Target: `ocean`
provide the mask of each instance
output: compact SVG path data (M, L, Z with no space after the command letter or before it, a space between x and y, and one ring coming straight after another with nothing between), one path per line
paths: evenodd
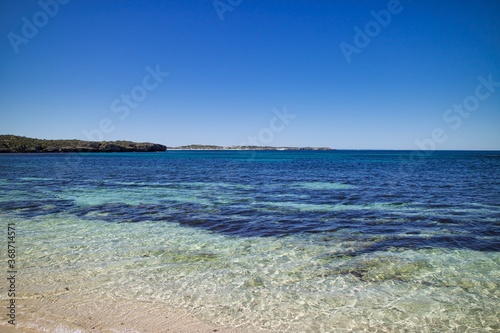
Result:
M97 322L101 330L121 332L109 318L123 310L147 317L147 310L169 305L222 327L259 332L487 332L500 331L500 152L466 151L439 151L416 154L408 151L169 151L162 153L0 154L0 216L3 230L0 243L3 272L7 277L7 241L15 241L16 319L19 326L59 332L83 332ZM7 278L0 285L2 305L9 303ZM2 326L7 323L8 308L1 311ZM15 230L15 239L8 238L8 224ZM161 323L157 315L149 320Z

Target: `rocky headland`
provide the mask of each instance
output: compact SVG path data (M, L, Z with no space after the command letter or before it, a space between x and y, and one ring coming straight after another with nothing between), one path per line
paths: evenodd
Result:
M13 135L0 135L0 153L47 153L70 152L163 152L168 148L163 145L149 142L139 143L128 141L103 141L99 142L78 140L51 140L37 139Z

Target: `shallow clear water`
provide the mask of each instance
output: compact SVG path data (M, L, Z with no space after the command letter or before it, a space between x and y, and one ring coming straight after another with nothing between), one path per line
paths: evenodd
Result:
M244 152L170 151L165 153L132 154L0 155L0 217L3 224L13 220L17 225L22 300L57 297L67 289L75 292L74 303L100 297L116 301L135 300L182 307L204 319L226 326L270 331L309 332L415 331L430 332L500 330L498 315L500 271L500 152L436 152L424 158L410 159L410 152L362 151L303 152ZM29 319L35 321L37 314L34 310ZM0 286L4 300L6 286Z

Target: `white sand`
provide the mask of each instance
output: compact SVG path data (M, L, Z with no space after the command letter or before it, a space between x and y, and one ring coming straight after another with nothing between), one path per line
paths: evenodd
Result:
M24 305L17 312L17 326L8 325L4 316L0 324L0 332L5 333L64 332L126 332L157 333L161 332L176 333L208 333L212 332L227 333L246 333L247 331L232 328L222 327L202 320L182 310L164 305L153 305L145 302L123 301L117 302L111 299L101 299L90 302L71 302L67 299L61 298L47 299L39 296L35 299L18 301ZM2 300L2 308L7 303Z

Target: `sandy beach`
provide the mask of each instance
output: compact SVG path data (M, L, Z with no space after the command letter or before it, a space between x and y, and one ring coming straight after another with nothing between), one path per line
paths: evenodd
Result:
M10 325L6 326L2 324L0 327L1 332L6 333L33 333L42 332L40 331L35 331L30 329L24 328L19 328L15 326Z
M227 328L204 321L185 311L164 305L165 306L154 305L144 302L119 302L109 299L102 299L91 302L86 301L80 302L71 302L69 298L47 299L39 296L36 300L25 301L25 306L18 310L16 326L8 325L4 318L0 325L0 331L4 333L70 332L130 332L153 333L163 332L176 333L207 333L211 332L228 333L246 333L246 331L233 328Z

